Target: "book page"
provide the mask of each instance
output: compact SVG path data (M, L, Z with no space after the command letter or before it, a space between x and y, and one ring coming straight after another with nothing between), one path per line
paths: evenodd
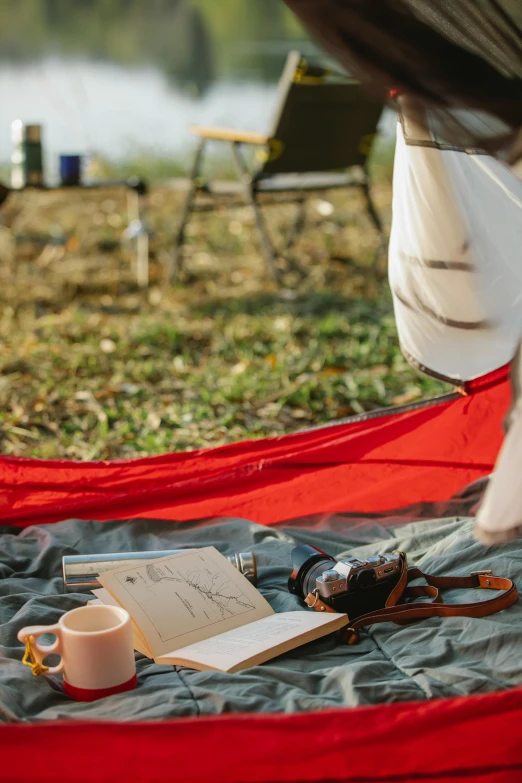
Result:
M157 663L172 663L200 669L213 669L230 672L261 663L307 642L332 632L347 625L348 619L346 614L328 613L322 614L307 610L274 614L268 617L208 639L176 650L169 654L155 658Z
M100 574L99 581L129 613L143 635L155 658L160 655L271 615L273 611L261 594L231 563L212 546L155 559L147 563L124 567Z

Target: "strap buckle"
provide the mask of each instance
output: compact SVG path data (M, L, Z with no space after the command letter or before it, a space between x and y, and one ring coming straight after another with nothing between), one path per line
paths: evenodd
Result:
M485 570L481 570L473 571L471 572L471 576L488 575L492 575L492 570L490 569L483 569Z
M359 632L350 626L343 630L343 639L347 645L352 645L356 644L359 640Z

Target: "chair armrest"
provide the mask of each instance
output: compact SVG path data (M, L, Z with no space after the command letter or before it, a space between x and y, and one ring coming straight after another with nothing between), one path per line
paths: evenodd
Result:
M191 132L203 138L214 140L219 140L242 143L257 145L264 145L268 144L270 137L266 135L250 131L244 131L233 129L192 125L190 128Z

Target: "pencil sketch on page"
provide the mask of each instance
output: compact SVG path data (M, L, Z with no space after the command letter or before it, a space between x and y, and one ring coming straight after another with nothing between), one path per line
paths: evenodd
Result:
M191 553L186 557L180 556L168 560L161 560L115 574L120 583L148 617L163 642L254 610L255 606L244 593L240 574L236 581L215 562L209 558L203 558Z

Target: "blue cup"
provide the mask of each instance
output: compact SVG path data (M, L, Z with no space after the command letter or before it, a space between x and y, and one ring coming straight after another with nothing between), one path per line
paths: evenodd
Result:
M78 155L60 155L59 162L60 181L62 186L79 186L81 183L81 166L82 156Z

